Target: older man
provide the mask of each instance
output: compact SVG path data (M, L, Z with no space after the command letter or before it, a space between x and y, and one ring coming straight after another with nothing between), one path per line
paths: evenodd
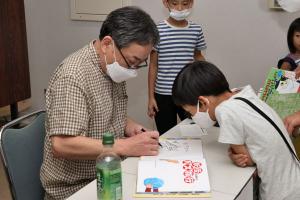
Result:
M51 79L46 94L46 108L47 112L46 129L47 134L45 139L44 152L44 159L41 170L41 180L46 191L45 199L64 199L96 178L95 169L95 158L103 151L102 136L106 131L114 134L116 139L113 150L121 156L157 155L158 151L158 132L154 131L141 132L144 127L127 117L127 98L125 81L136 76L138 67L147 66L146 61L153 47L158 41L158 31L151 17L143 11L135 7L124 7L111 12L103 23L100 32L99 39L93 41L68 57L59 65Z

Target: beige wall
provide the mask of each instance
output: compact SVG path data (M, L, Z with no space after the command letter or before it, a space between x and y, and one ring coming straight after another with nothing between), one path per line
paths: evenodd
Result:
M221 68L226 75L232 87L237 87L250 84L256 89L262 86L264 79L269 68L276 65L278 59L287 53L286 36L287 29L291 21L295 18L299 16L300 12L291 14L289 13L269 10L267 7L267 0L248 0L244 1L232 0L221 1L219 0L194 0L195 3L191 19L196 22L202 24L208 48L206 52L206 58ZM62 59L98 36L99 30L101 23L95 22L70 21L70 7L69 0L25 0L26 17L32 94L32 111L44 107L43 89L47 87L48 81L53 71ZM131 117L149 127L153 127L153 122L146 116L147 96L147 69L139 71L139 76L135 79L128 81L129 108L128 110ZM163 8L161 0L131 0L132 4L140 7L147 11L153 18L157 22L167 16L167 11Z

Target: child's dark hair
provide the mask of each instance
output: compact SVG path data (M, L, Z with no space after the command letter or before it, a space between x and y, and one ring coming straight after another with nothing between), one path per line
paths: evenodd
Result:
M180 106L187 105L197 105L199 96L217 96L227 91L230 92L229 85L224 75L214 64L204 61L196 61L186 65L180 72L177 76L174 82L172 90L172 96L175 104Z
M295 32L300 32L300 18L296 18L290 25L288 30L287 37L287 41L289 49L291 53L295 53L296 51L296 49L293 43L293 37Z
M290 69L288 70L293 71L297 68L297 65L293 59L287 56L283 58L278 61L278 62L277 66L280 70L284 62L288 62L290 66Z

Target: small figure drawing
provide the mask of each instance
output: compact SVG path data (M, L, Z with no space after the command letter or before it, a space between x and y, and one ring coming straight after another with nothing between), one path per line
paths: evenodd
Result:
M146 188L145 191L146 192L159 192L158 188L162 187L164 185L164 181L162 179L156 178L147 178L144 180L144 184Z

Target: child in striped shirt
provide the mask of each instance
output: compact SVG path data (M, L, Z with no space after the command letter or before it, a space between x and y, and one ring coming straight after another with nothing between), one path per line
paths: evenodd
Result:
M169 17L161 22L157 25L160 37L160 42L151 53L148 78L148 114L151 118L155 117L156 126L159 133L162 134L177 124L177 113L182 121L187 115L186 114L183 109L174 104L171 95L173 83L175 78L181 69L187 64L196 60L204 60L201 50L207 49L201 26L187 20L193 5L193 0L163 0L163 4L169 11Z

